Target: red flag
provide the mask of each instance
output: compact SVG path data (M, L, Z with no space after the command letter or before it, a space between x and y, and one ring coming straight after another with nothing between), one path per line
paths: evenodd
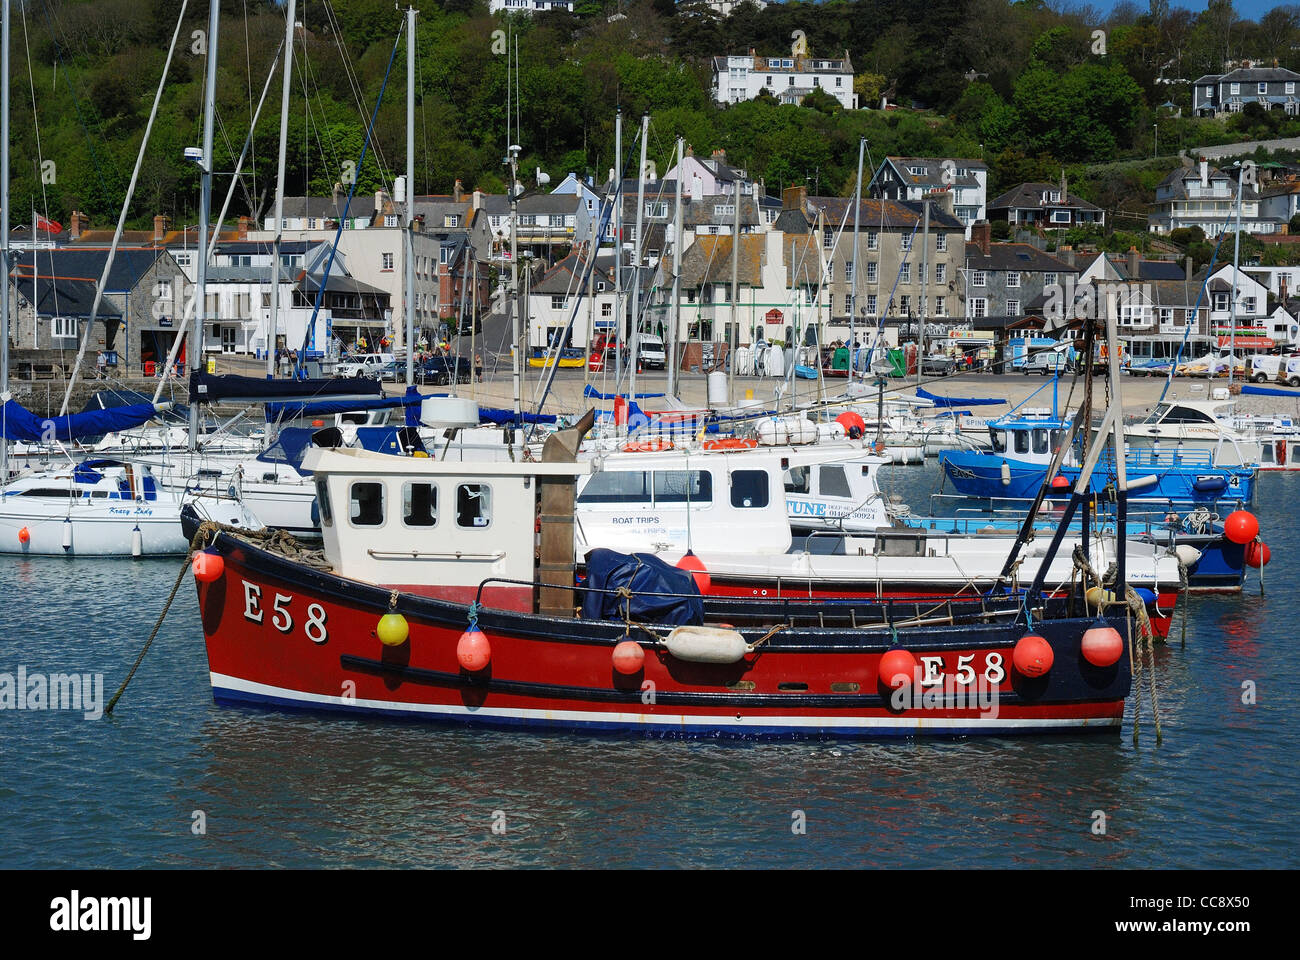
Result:
M44 230L51 234L60 234L63 229L60 223L48 219L38 213L35 220L37 229Z

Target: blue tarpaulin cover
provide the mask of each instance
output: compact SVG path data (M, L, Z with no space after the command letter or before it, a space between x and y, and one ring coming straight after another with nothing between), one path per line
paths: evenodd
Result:
M918 386L917 391L918 398L931 401L937 406L942 407L1000 405L1006 403L1006 399L998 398L987 398L989 399L947 397L933 394Z
M152 404L138 404L48 418L38 417L13 400L7 400L0 411L0 431L7 440L40 443L52 439L46 432L47 424L52 424L53 440L72 441L90 437L98 437L111 432L132 428L154 419L158 413Z
M514 410L480 407L479 413L481 422L502 425L516 421ZM542 424L553 424L557 419L555 415L537 414L522 412L521 416L523 423Z
M614 399L619 396L629 398L627 394L607 394L599 392L591 384L587 384L584 388L584 398L594 398L604 400ZM639 393L634 396L640 399L665 397L665 393Z
M582 614L585 619L622 620L625 614L634 620L669 625L699 625L703 623L703 603L691 573L674 567L655 555L646 553L626 554L598 547L587 554L587 586L592 589L584 591ZM630 599L600 590L617 590L626 587L632 594Z

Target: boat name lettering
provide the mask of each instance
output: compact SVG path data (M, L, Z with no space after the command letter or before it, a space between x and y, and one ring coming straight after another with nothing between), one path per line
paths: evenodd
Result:
M787 503L788 512L792 515L799 515L823 517L826 516L828 506L824 503L816 503L807 501L793 500L788 500Z
M641 525L656 524L660 523L660 518L657 516L616 516L611 518L612 523L620 525Z
M940 686L945 681L944 658L936 655L919 657L920 667L919 685L923 687ZM999 683L1006 677L1003 654L997 652L989 652L985 657L983 679L990 683ZM973 664L975 654L957 656L956 668L952 676L957 685L969 685L978 678Z
M307 607L303 630L308 639L317 644L324 644L328 640L327 613L320 603L312 603ZM293 631L295 623L290 607L294 600L293 595L278 593L274 595L270 624L281 633L288 634ZM261 624L265 619L265 611L261 608L262 590L260 586L242 580L245 599L244 617L251 622Z

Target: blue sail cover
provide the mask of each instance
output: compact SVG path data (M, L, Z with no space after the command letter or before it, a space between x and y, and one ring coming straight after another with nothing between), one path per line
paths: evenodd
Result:
M987 398L989 399L946 397L930 393L923 388L917 387L917 398L930 401L939 407L999 405L1007 403L1007 400L999 398Z
M378 397L384 392L380 381L366 377L294 380L290 379L270 379L229 375L214 375L195 371L191 374L189 397L191 403L203 402L216 403L225 400L253 402L272 400L313 400L345 396Z
M599 392L592 385L588 384L584 387L583 397L588 398L594 398L604 400L614 399L620 396L628 399L628 394L607 394ZM634 396L640 399L665 397L665 393L639 393Z
M330 416L335 414L377 409L391 409L405 406L408 402L406 397L379 397L379 398L302 401L282 401L270 402L265 405L265 414L267 422L276 422L301 418Z
M516 418L513 410L494 408L479 408L480 422L502 425L514 422ZM520 415L523 423L538 424L554 424L557 419L556 415L538 414L524 412Z
M626 554L598 547L588 554L586 559L587 575L585 586L593 589L583 591L582 615L585 619L622 620L626 611L632 619L668 625L699 625L703 623L703 602L691 573L674 567L655 555L646 553ZM629 599L601 590L617 590L626 587L631 594Z
M0 432L6 440L39 443L51 441L74 441L135 427L154 419L159 413L152 404L138 404L48 418L38 417L12 399L4 402L0 417Z

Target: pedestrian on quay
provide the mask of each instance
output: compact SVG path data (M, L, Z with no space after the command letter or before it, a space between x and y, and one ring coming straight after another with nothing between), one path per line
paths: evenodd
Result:
M475 372L478 383L483 383L483 362L481 353L476 353L475 358Z

